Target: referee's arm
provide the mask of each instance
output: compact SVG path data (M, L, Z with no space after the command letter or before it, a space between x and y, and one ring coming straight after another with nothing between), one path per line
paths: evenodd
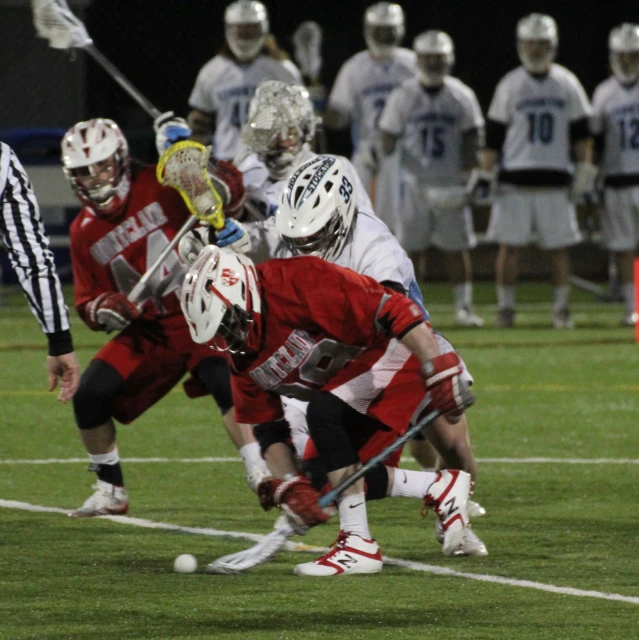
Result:
M48 363L50 387L55 388L57 377L62 377L60 400L68 400L76 390L79 377L79 368L73 350L68 313L55 267L53 255L49 248L49 241L46 235L35 196L25 171L12 149L4 143L0 143L0 237L7 249L12 266L15 270L30 307L49 341L49 358Z

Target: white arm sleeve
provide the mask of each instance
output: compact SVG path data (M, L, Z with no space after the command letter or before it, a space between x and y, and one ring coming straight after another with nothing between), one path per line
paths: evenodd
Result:
M406 125L407 97L406 93L401 86L394 89L390 94L383 109L379 119L378 126L380 130L395 136L400 136L404 131Z
M488 118L494 121L507 125L510 120L510 115L508 95L507 78L505 78L500 81L495 90L493 98L488 111Z
M585 117L590 117L592 114L592 108L590 102L584 89L577 77L572 74L570 74L571 83L570 116L569 115L571 121L579 120Z
M279 235L275 227L275 216L262 221L249 223L243 223L251 240L251 250L247 255L254 263L259 263L274 257L286 257L282 254L284 251L284 246Z
M213 103L213 94L211 85L212 71L212 65L213 61L209 61L199 72L188 102L190 107L208 113L212 113L216 111L216 107Z
M328 100L328 107L336 110L349 116L351 116L355 108L355 97L353 92L352 71L352 65L348 60L340 70L337 76Z

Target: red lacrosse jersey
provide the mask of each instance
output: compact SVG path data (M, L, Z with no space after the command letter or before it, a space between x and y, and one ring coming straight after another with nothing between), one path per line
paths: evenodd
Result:
M86 304L102 293L116 291L127 295L170 242L189 216L189 212L178 192L171 188L162 186L157 182L154 165L143 168L132 181L130 195L123 218L114 223L98 218L90 207L84 207L72 223L70 229L71 253L74 281L75 305L82 318ZM180 260L178 253L174 249L148 283L146 290L139 300L142 304L148 301L153 303L145 305L145 312L167 316L181 314L179 298L181 287L187 268Z
M259 424L281 419L283 414L279 397L283 395L309 401L318 390L330 391L359 412L377 419L400 434L406 431L408 425L420 415L427 401L424 383L419 374L419 361L396 339L423 321L422 312L410 299L383 286L371 278L314 257L272 259L256 267L262 294L262 311L257 342L260 346L258 356L247 363L236 357L231 368L233 393L237 422Z

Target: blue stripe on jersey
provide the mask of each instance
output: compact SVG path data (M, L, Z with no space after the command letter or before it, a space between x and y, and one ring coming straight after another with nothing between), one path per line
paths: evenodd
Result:
M422 311L423 316L425 321L429 321L430 317L429 313L425 308L422 294L417 282L414 278L409 285L408 296L413 302L419 306Z

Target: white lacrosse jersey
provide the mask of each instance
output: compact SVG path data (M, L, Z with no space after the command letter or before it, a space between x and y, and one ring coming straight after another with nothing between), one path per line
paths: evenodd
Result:
M464 133L484 127L484 121L478 101L472 89L455 77L446 77L443 86L437 89L425 89L417 77L405 81L391 93L379 120L379 129L398 137L398 149L402 168L418 176L430 184L445 185L461 184L464 180L462 165L462 143Z
M394 282L400 284L408 291L415 278L413 264L394 236L380 219L370 213L359 211L356 216L348 238L341 253L333 263L371 277L378 282ZM294 256L281 238L275 227L275 216L265 221L245 224L252 241L252 250L247 254L256 264L271 258L286 258Z
M362 142L369 142L374 138L379 117L392 90L405 80L417 75L416 56L411 50L397 47L391 60L375 60L368 50L362 51L349 58L343 65L338 74L328 100L328 107L350 116L352 123L353 143L356 150Z
M604 175L618 175L639 174L639 82L628 88L620 84L615 77L610 77L599 85L596 89L593 97L593 109L592 130L595 135L604 134L604 144L601 162L601 170Z
M279 61L262 54L249 64L243 65L223 55L217 55L204 65L200 71L189 99L189 107L215 115L215 129L213 144L216 157L227 160L232 160L240 150L240 131L247 118L248 106L259 84L267 80L277 80L292 84L301 83L301 77L295 65L289 61Z
M285 186L287 178L274 182L272 181L264 164L258 159L257 154L252 154L242 160L238 166L243 175L243 181L246 191L245 207L249 213L248 218L252 220L261 220L274 216L277 210L281 193ZM345 173L355 185L358 193L357 208L361 211L374 215L370 199L355 169L350 161L342 156L337 156L341 160ZM306 145L300 158L291 168L290 174L300 165L318 156Z
M571 165L570 156L571 151L570 126L575 121L591 116L592 110L586 93L576 76L562 65L552 64L549 73L542 77L534 77L521 66L508 73L498 84L488 112L488 118L506 126L506 135L502 150L501 168L507 171L528 170L540 170L567 171Z

